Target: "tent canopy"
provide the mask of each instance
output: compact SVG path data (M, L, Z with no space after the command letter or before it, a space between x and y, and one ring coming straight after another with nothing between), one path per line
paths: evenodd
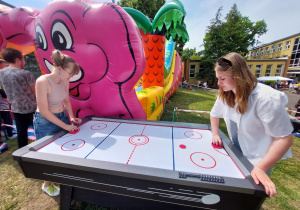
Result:
M279 76L264 76L262 77L258 77L257 80L260 81L268 81L272 80L277 81L293 81L293 79L291 79Z

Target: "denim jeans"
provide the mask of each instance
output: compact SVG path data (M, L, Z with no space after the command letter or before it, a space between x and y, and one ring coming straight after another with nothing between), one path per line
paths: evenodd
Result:
M64 129L51 122L44 117L38 112L36 112L34 118L33 122L34 124L34 129L36 140L38 140L48 135L52 135L61 131ZM67 124L70 124L69 118L68 117L64 110L63 112L59 113L53 113L56 117L62 121Z

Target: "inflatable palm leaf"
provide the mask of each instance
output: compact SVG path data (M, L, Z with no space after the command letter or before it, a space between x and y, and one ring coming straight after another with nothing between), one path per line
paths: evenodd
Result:
M142 29L146 35L146 32L151 33L152 31L152 25L150 21L144 14L137 10L132 8L124 7L123 9L134 19L139 29Z
M180 38L183 42L183 40L188 41L188 34L186 30L183 30L184 18L186 13L182 4L180 1L171 1L162 6L155 16L152 24L149 19L142 13L136 9L124 7L123 9L132 16L136 23L139 29L142 29L145 34L148 32L150 34L158 33L159 32L168 37L172 36L177 42ZM179 39L174 38L178 37Z
M172 37L174 39L178 41L187 42L189 39L187 31L184 25L181 25L176 28L170 28L166 33L166 38L169 39Z
M163 25L165 25L167 30L173 25L174 27L175 28L183 23L184 15L185 17L186 13L183 6L180 1L171 1L162 6L158 12L157 13L153 21L152 26L153 30L155 30L158 28L160 32L163 28Z

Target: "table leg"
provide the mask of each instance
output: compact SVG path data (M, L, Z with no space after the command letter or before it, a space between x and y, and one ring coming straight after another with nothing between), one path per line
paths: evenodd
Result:
M69 210L71 205L72 197L73 187L64 185L60 185L60 209L63 210Z

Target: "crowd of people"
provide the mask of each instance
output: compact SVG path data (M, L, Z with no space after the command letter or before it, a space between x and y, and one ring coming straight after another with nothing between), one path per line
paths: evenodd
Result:
M190 84L189 81L188 81L183 78L182 83L181 81L181 86L186 89L193 90L196 88L204 88L202 89L207 90L208 86L208 82L206 81L202 84L204 85L200 84L203 82L201 80L197 80L197 84Z
M269 177L272 168L280 159L291 157L291 147L293 139L291 134L294 130L285 107L288 101L286 94L277 90L281 87L272 88L259 82L249 69L244 58L239 53L229 53L216 61L214 68L219 87L219 93L210 115L212 134L212 143L218 146L222 146L222 140L218 131L220 118L224 118L230 138L236 147L254 166L251 174L256 184L261 183L265 188L266 193L271 197L276 196L276 186ZM28 145L27 132L28 126L33 124L37 141L47 135L51 135L62 130L73 131L77 129L76 124L81 123L81 119L74 117L69 97L69 79L79 73L79 67L75 60L69 56L62 53L58 50L52 51L53 68L50 74L42 75L35 81L32 73L24 70L25 60L20 51L10 48L6 48L1 52L6 65L0 72L0 84L3 89L3 98L9 102L9 107L2 110L10 109L13 114L16 125L19 148ZM52 196L60 195L59 188L52 183L45 181L42 186L43 191ZM184 80L182 84L183 88L190 88L188 81ZM197 87L201 87L201 81L197 81ZM203 88L207 88L207 82L203 82ZM300 101L297 107L300 112Z

